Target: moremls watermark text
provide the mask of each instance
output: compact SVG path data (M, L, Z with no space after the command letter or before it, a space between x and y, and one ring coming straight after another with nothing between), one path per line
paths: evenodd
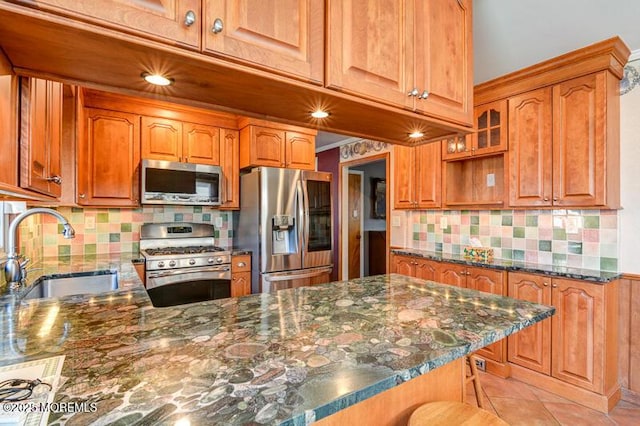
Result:
M64 413L92 413L97 411L97 402L55 402L51 403L45 402L4 402L0 404L0 411L3 412L18 413L41 412Z

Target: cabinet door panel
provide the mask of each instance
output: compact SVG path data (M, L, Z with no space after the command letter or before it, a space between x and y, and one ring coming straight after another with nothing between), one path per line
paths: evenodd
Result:
M285 135L286 145L285 155L287 168L311 170L315 170L315 137L310 135L287 131Z
M411 15L414 20L413 26L415 33L415 58L416 86L420 93L427 91L428 99L417 99L416 109L435 116L468 124L472 122L473 65L471 33L472 23L471 0L456 1L420 0L414 2L415 10Z
M417 264L416 263L415 276L419 278L426 280L437 281L438 273L437 264L433 262L426 260L416 260Z
M441 179L442 171L440 142L435 142L415 147L416 163L416 200L419 208L436 208L441 206L441 198L442 188ZM406 170L401 170L400 173L406 173Z
M22 78L20 137L20 187L35 191L52 196L59 197L61 193L61 186L48 179L61 175L60 151L61 143L62 99L62 84L41 79L29 78Z
M237 272L232 274L231 291L231 297L239 297L251 294L251 272Z
M188 123L183 123L183 148L182 153L183 157L183 161L191 163L214 165L220 165L220 130L214 127Z
M415 149L407 146L396 145L393 149L394 175L393 183L394 193L394 208L399 209L409 209L415 207L414 200L415 192L414 187Z
M327 55L328 60L326 86L402 107L413 108L413 97L409 97L407 83L413 81L413 43L412 30L406 21L405 1L389 0L370 1L366 0L329 1L327 29L328 38Z
M84 108L84 116L83 129L78 133L83 136L78 145L78 204L85 205L126 206L138 206L140 147L140 116L133 114L109 111L90 108Z
M106 26L114 28L118 30L140 34L140 35L179 44L188 47L199 48L200 37L201 17L199 0L97 0L89 1L67 0L44 0L37 2L39 8ZM197 21L191 26L185 25L185 18L188 11L194 11ZM37 3L32 1L22 1L22 3Z
M394 255L392 263L392 272L408 276L414 276L415 272L413 263L414 259L408 256Z
M466 286L466 267L462 265L454 264L444 262L438 265L439 272L438 275L438 281L441 283L452 285L463 288L467 287Z
M480 268L473 268L469 267L467 270L467 277L466 284L467 288L488 293L500 295L506 295L505 283L505 272ZM493 360L497 362L503 362L505 359L505 342L501 340L476 351L479 356Z
M508 361L547 375L551 375L551 319L547 319L541 322L526 328L508 337ZM535 275L516 273L509 273L508 280L508 296L514 298L540 304L551 305L551 293L550 278Z
M298 78L321 84L323 79L324 15L324 1L318 0L205 0L204 50L225 57L263 67ZM211 31L216 19L222 20L223 28L221 32L215 33Z
M229 209L234 210L240 208L240 203L239 152L239 131L233 130L223 129L220 142L221 154L221 165L223 177L223 202L220 207L221 210Z
M563 206L591 206L604 205L604 177L606 117L605 88L605 72L570 80L553 87L553 139L554 143L553 158L554 165L553 178L554 205Z
M247 149L241 148L241 150L248 154L247 164L243 164L241 151L241 167L251 166L285 167L285 132L283 131L270 128L255 126L248 126L241 130L241 144L247 145Z
M154 117L142 117L142 158L172 161L182 161L182 123L178 121Z
M553 279L552 303L558 311L552 318L552 376L564 381L595 392L603 392L603 376L605 333L606 322L604 316L603 294L604 286L585 283L570 280Z
M552 202L552 139L552 127L551 88L545 88L513 97L508 100L509 108L509 124L510 168L510 206L551 206Z

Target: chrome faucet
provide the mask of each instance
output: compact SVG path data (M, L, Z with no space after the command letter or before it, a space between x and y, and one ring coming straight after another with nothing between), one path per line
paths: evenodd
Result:
M11 288L21 284L26 276L26 265L29 261L29 259L20 260L22 256L18 254L16 245L18 225L27 217L36 214L48 214L56 217L63 226L62 236L67 239L74 238L75 234L74 230L65 217L55 210L47 208L31 208L20 214L14 219L10 225L8 235L7 260L4 269L6 282Z

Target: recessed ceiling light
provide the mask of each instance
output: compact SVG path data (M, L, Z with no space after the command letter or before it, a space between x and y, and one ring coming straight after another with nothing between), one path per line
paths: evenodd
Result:
M147 72L143 72L142 76L148 83L160 86L167 86L173 84L174 80L170 78L168 78L158 74L152 74Z
M424 134L424 133L419 131L415 131L409 134L410 139L411 138L419 138L425 135Z
M320 119L325 118L329 116L329 113L325 111L321 110L318 110L313 112L312 111L311 115L313 118L317 118Z

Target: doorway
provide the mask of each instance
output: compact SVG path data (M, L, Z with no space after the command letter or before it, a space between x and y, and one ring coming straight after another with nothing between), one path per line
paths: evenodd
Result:
M389 186L387 185L389 173L389 152L365 158L341 163L340 180L341 204L340 221L340 279L344 280L387 273L388 269L389 235L388 231L389 227Z

